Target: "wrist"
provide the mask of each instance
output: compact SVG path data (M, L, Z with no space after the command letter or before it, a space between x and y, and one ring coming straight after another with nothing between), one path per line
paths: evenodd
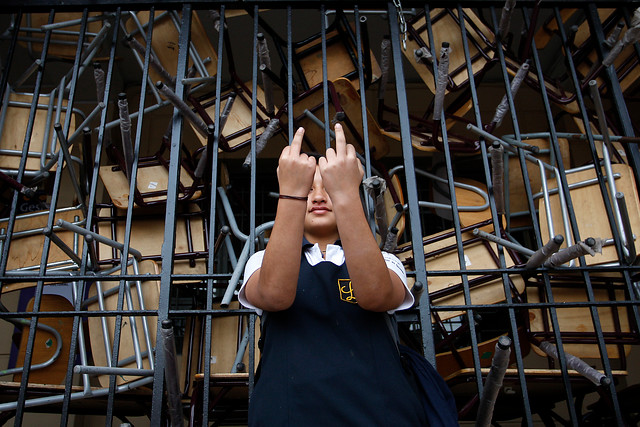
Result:
M355 189L339 191L329 195L334 206L343 206L351 208L356 203L360 206L360 194L358 188Z
M288 188L284 187L279 189L279 195L283 195L295 197L308 197L309 193L309 189L293 188Z
M308 200L308 196L298 196L282 194L279 194L278 198L280 199L291 200L302 201L306 202Z

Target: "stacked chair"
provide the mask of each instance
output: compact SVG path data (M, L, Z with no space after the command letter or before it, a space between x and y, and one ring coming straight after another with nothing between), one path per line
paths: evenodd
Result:
M458 7L400 11L402 53L391 56L392 35L371 34L367 16L357 11L323 10L311 34L287 41L278 10L150 10L23 15L16 41L34 64L7 80L0 110L0 178L0 217L1 317L15 344L0 389L23 396L0 399L0 422L23 410L82 412L84 406L125 422L134 415L171 419L170 423L237 425L246 422L247 403L258 370L260 323L254 312L239 305L237 297L247 259L268 244L277 194L256 194L254 187L262 185L262 166L272 162L299 126L305 127L303 150L323 154L334 142L333 126L339 122L367 172L361 201L381 249L399 256L417 305L396 314L401 342L424 352L455 394L459 419L483 425L516 419L537 417L547 426L562 418L559 402L572 399L568 416L575 421L604 420L616 405L632 400L636 389L616 390L632 370L631 358L639 343L637 261L640 206L629 133L602 105L614 91L607 81L614 73L625 96L634 94L637 72L636 25L627 9L600 9L598 18L610 49L621 48L606 66L585 10L565 9L540 18L537 4L525 32L518 36L487 10ZM407 69L423 102L411 112L390 95L392 71ZM532 101L531 93L541 94L548 121L520 126L510 108ZM492 120L480 107L478 89L488 87L503 98ZM76 106L73 83L97 91L86 112ZM562 72L539 64L538 53L560 46L562 51L555 64ZM55 61L48 93L38 85L43 62ZM598 394L600 401L585 415L582 401ZM254 27L252 42L238 46L250 22ZM119 67L128 75L122 83L112 77ZM490 84L502 72L504 88ZM370 44L382 37L380 55ZM189 38L181 33L188 20ZM503 386L492 384L498 374Z

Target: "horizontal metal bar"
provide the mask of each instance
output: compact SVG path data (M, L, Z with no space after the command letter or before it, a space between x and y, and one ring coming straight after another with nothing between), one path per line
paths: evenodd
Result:
M74 368L74 372L78 374L86 374L94 376L103 375L120 375L143 376L153 376L154 371L150 369L119 368L108 367L76 365Z

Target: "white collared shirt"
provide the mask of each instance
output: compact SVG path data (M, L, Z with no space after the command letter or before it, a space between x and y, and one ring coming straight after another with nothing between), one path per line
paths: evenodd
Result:
M322 262L330 262L340 267L345 261L344 251L340 245L327 244L324 259L317 243L312 246L308 246L303 252L307 261L312 267ZM383 251L382 254L388 268L394 272L401 280L405 287L405 294L403 302L396 309L387 311L391 314L397 310L407 309L413 306L414 302L414 298L409 289L407 283L406 272L400 260L394 255ZM247 262L245 266L243 283L239 293L239 302L246 307L253 309L261 316L262 310L254 306L247 301L245 293L245 285L253 273L261 268L262 263L264 256L264 251L258 251Z

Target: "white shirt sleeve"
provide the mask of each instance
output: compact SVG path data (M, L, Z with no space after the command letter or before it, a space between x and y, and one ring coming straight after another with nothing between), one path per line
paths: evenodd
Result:
M394 255L390 253L382 251L382 254L388 268L394 272L400 278L403 283L405 287L405 294L404 299L400 306L393 310L389 310L388 313L391 314L398 310L402 310L410 308L414 305L415 299L408 286L407 281L406 271L400 260Z
M245 266L242 286L239 292L238 298L240 303L244 306L248 308L256 310L257 314L260 315L262 314L262 310L250 304L246 298L245 291L245 286L250 277L259 269L260 269L263 261L264 255L264 250L255 253L250 257Z
M408 286L406 272L400 260L395 255L386 252L382 252L383 257L388 268L396 274L401 280L405 287L405 294L404 299L400 305L395 309L387 311L391 314L398 310L404 310L412 307L415 300ZM262 310L254 306L247 300L245 292L245 286L249 279L261 267L265 253L264 250L257 252L251 256L245 265L243 283L239 292L238 298L240 303L245 307L256 310L258 315L262 315Z

